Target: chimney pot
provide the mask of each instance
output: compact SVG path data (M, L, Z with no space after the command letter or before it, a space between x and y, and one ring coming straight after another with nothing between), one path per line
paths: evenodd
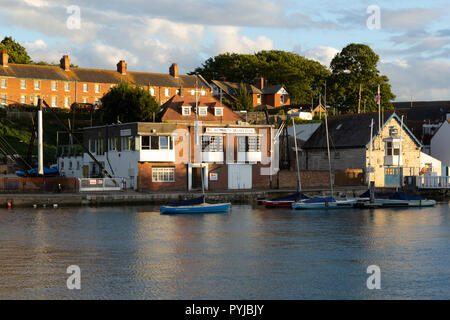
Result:
M118 72L123 75L126 75L126 69L127 65L125 61L126 60L120 60L118 64L117 65L117 72Z
M9 58L8 54L6 50L3 50L1 54L1 65L4 67L8 67L8 62Z
M70 69L70 61L68 55L63 55L63 56L60 61L60 67L65 71L69 71Z
M264 88L265 84L265 79L263 77L259 76L255 78L254 82L256 87L261 90Z
M173 63L169 69L169 74L173 77L177 78L179 74L178 65L175 63Z

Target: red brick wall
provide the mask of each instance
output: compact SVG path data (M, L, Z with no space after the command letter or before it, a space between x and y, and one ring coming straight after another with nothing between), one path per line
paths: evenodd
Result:
M187 168L186 164L178 164L174 165L173 163L157 163L140 162L138 165L138 189L142 191L162 192L167 191L187 191ZM171 167L175 167L175 182L152 182L152 167L162 167L160 166Z
M300 172L300 176L302 188L312 188L329 187L330 184L329 173L328 171L308 171L302 170ZM289 188L293 189L297 187L297 175L296 171L280 170L277 175L278 181L278 188L282 189L285 188Z

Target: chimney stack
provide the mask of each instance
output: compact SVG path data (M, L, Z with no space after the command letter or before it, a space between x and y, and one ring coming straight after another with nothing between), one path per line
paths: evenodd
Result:
M265 81L263 77L259 76L254 79L254 83L257 88L261 90L263 89L265 85Z
M60 61L60 67L65 71L69 71L70 69L70 61L68 55L63 55L63 56Z
M8 67L8 61L9 57L7 51L3 50L5 51L2 51L1 56L1 65L4 67Z
M179 74L178 65L175 63L173 63L169 69L169 74L173 77L177 78Z
M125 61L126 60L120 60L117 65L117 72L118 72L122 75L126 75L126 69L127 65Z

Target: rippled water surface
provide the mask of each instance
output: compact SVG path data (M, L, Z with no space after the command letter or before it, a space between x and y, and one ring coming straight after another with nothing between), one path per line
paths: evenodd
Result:
M233 206L231 212L224 214L163 216L159 214L158 207L129 207L54 209L19 209L11 211L0 209L0 299L251 299L419 299L450 299L450 206L446 203L427 209L393 209L330 211L292 211L288 209L269 210L259 207ZM381 290L367 290L367 267L374 264L381 268ZM78 265L81 270L81 290L68 290L66 284L69 275L65 272L69 265Z

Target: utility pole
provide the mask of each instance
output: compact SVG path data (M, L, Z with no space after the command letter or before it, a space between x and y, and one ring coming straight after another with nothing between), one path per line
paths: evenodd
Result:
M362 83L360 83L359 86L359 91L358 106L358 114L360 113L361 109L360 110L361 100L361 95L362 87Z

